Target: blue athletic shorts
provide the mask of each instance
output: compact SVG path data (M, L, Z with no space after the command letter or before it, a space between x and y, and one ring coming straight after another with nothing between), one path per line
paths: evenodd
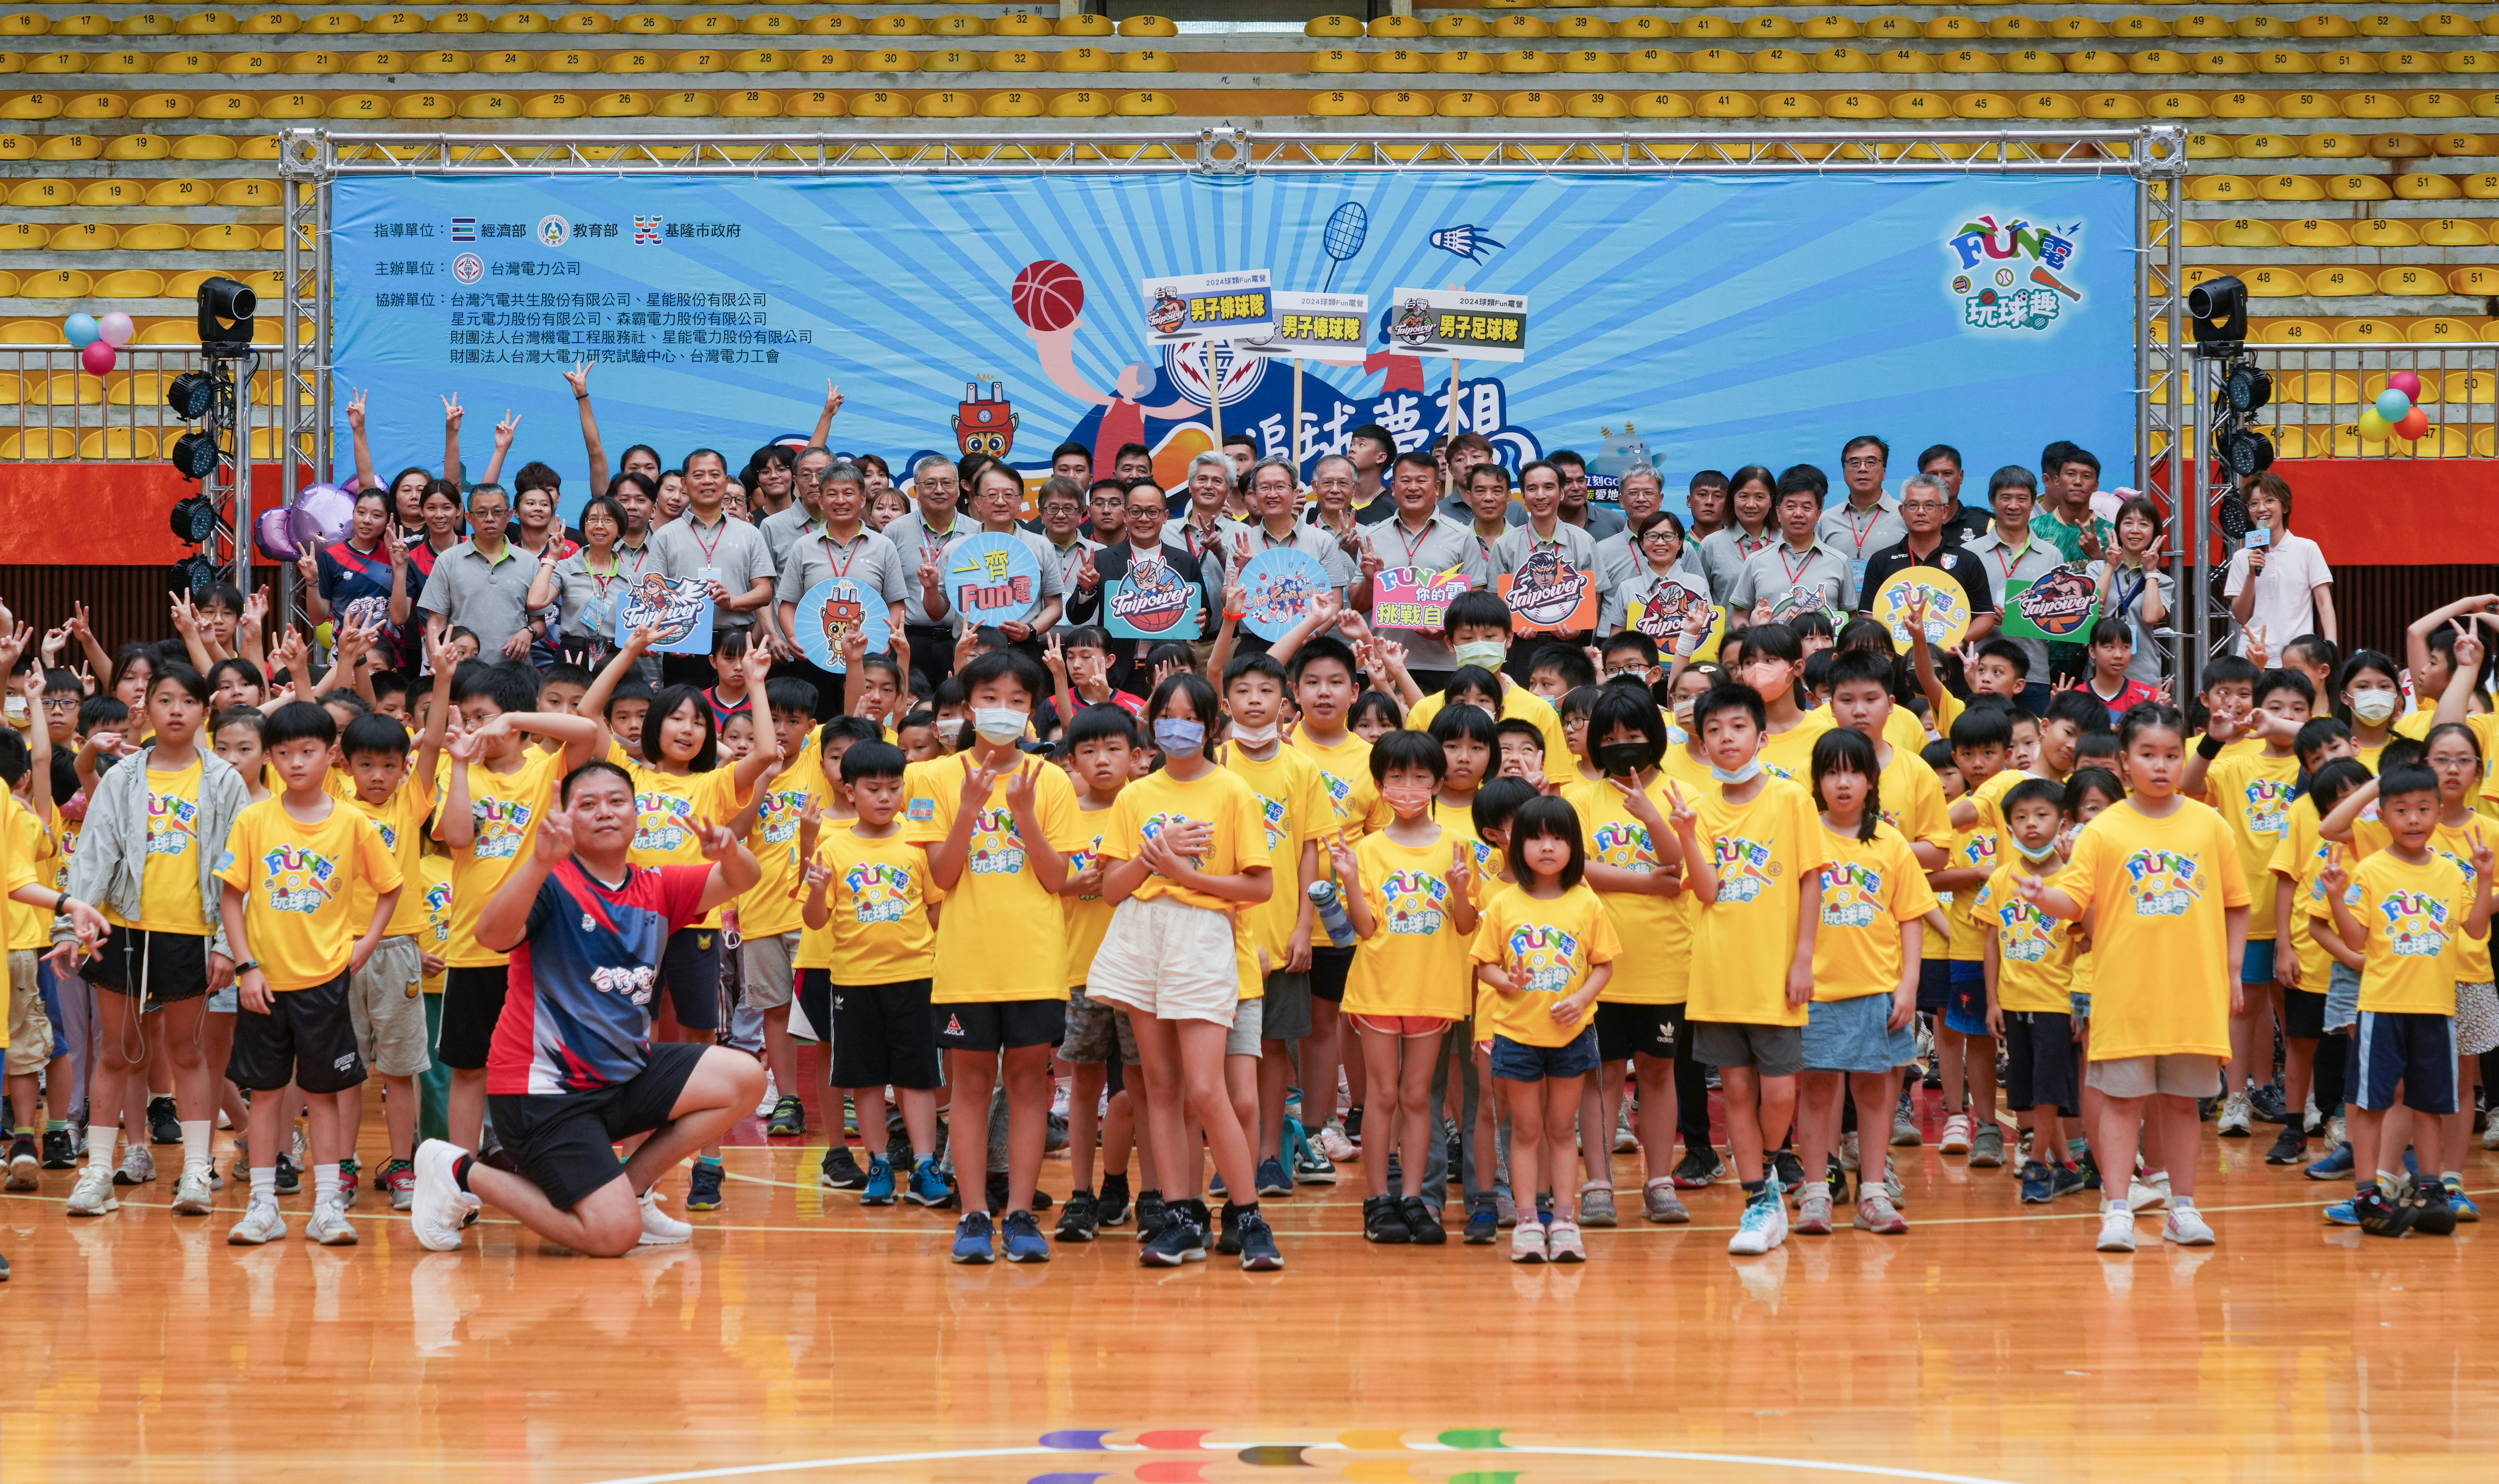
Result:
M1943 1022L1947 1028L1967 1036L1986 1036L1990 1034L1986 1020L1986 992L1983 961L1952 960L1950 964L1950 987Z

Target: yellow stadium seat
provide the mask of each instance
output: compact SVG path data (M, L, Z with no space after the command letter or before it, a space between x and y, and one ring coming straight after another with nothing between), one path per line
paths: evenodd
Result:
M444 13L431 17L425 29L435 34L453 35L471 35L483 34L491 28L490 18L483 12L464 10Z
M2243 177L2217 174L2189 177L2186 186L2186 199L2190 201L2223 202L2240 202L2250 199L2256 192L2255 182Z
M2353 244L2352 233L2342 222L2330 219L2307 218L2280 223L2279 234L2284 245L2301 247L2345 247Z
M2313 58L2315 70L2320 73L2338 75L2375 74L2386 69L2382 69L2378 56L2371 52L2353 50L2333 50L2318 54Z
M2366 156L2370 153L2368 137L2336 131L2328 131L2305 136L2299 140L2301 154L2308 158L2357 158Z
M1364 53L1348 49L1333 49L1313 54L1306 65L1308 71L1316 74L1334 75L1345 74L1358 74L1366 70L1366 59Z
M99 297L107 299L154 298L163 296L165 279L162 274L146 270L119 270L105 274L97 281L96 290ZM123 251L131 250L132 233L139 229L125 229L123 233Z
M1050 102L1049 111L1053 117L1108 117L1110 111L1110 94L1094 89L1079 89L1055 94Z
M0 461L19 461L66 460L76 456L77 435L65 427L12 432L0 438Z
M2294 318L2268 318L2252 323L2251 339L2263 343L2309 344L2324 344L2329 339L2326 330L2320 322Z
M2446 53L2424 70L2463 74L2488 74L2499 70L2499 54L2480 49L2465 49Z
M497 35L533 35L545 33L551 29L551 23L545 16L530 12L509 12L494 17L491 29Z
M2179 240L2182 245L2190 248L2214 246L2214 233L2210 227L2199 221L2189 219L2179 225Z
M215 189L215 204L226 207L275 208L282 204L277 180L240 178L223 182Z
M987 53L989 70L995 72L1026 74L1045 72L1049 67L1049 59L1046 53L1038 49L1011 48Z
M1930 53L1910 48L1893 48L1876 54L1877 71L1887 74L1911 75L1931 73L1937 70L1935 60Z
M1767 118L1816 118L1822 116L1823 111L1817 95L1808 93L1765 94L1760 103L1760 115Z
M1152 15L1137 15L1119 21L1119 34L1123 37L1157 38L1171 38L1179 35L1177 24L1168 17Z
M1429 23L1413 16L1387 15L1371 19L1365 29L1366 35L1376 39L1406 40L1421 39L1431 35Z
M847 116L847 103L841 94L828 90L809 89L789 93L782 100L785 113L790 116L815 118Z
M221 135L184 134L173 140L168 153L171 158L186 161L213 162L231 160L238 156L240 146L233 138Z
M611 35L615 28L612 19L604 14L592 12L575 12L557 16L552 23L551 32L562 36Z
M605 54L600 60L600 71L611 75L636 75L657 73L666 69L668 64L660 52L648 50L625 50Z
M2326 192L2320 182L2320 177L2307 175L2281 175L2262 177L2256 183L2259 199L2276 202L2310 202L2325 199Z
M719 112L712 94L697 91L683 91L657 95L654 100L654 116L673 118L713 117Z
M1498 60L1499 71L1507 75L1540 75L1548 74L1556 70L1556 60L1553 53L1531 49L1503 52Z
M344 69L348 74L375 76L399 74L407 71L407 56L404 52L384 49L359 52L348 55Z
M1054 34L1060 37L1103 37L1117 34L1117 25L1105 15L1062 16L1054 22ZM1098 116L1090 114L1054 115L1056 116Z
M1820 51L1814 56L1815 71L1827 75L1855 75L1872 73L1875 67L1873 58L1866 51L1851 47L1836 47Z
M2209 76L2233 76L2250 74L2258 70L2250 57L2235 51L2223 49L2209 49L2193 53L2190 60L2190 67L2195 74Z
M2276 395L2276 402L2313 405L2350 405L2358 399L2357 379L2350 373L2321 371L2290 372L2284 377Z
M1428 58L1433 70L1444 75L1465 76L1490 75L1494 69L1494 58L1485 52L1468 49L1459 49L1433 53L1393 53L1402 57Z
M460 118L475 120L499 120L521 117L520 102L514 95L503 93L482 93L471 95L461 101L457 112Z
M601 53L578 50L552 50L538 55L536 71L563 74L589 74L600 70Z
M2418 222L2420 241L2427 245L2444 247L2454 246L2487 246L2490 240L2486 228L2479 222L2452 218L2437 218Z
M2427 172L2410 172L2393 177L2389 183L2395 199L2413 201L2450 200L2461 198L2462 193L2455 179L2448 176Z
M967 49L951 48L946 50L931 53L924 59L921 70L932 73L974 73L983 70L981 54Z
M2354 268L2329 267L2308 273L2304 278L2305 292L2312 297L2357 297L2375 294L2378 290L2374 277L2368 271Z
M916 15L871 16L863 25L861 34L880 37L902 36L916 36L925 34L925 23Z
M397 95L392 101L391 115L394 119L408 121L447 119L457 115L457 100L447 93L420 91Z
M305 18L300 33L317 36L335 36L355 34L365 30L364 17L348 12L323 12Z
M634 117L649 116L652 112L652 102L647 94L632 91L615 91L593 95L588 99L589 117Z
M1828 116L1844 119L1876 119L1890 116L1885 100L1879 94L1849 92L1827 95L1822 99L1824 111Z
M20 222L0 225L0 251L40 250L49 244L51 229L46 225Z
M1890 116L1899 119L1938 119L1952 116L1948 99L1937 93L1921 91L1910 91L1895 95L1890 102Z
M2462 133L2444 133L2432 137L2429 142L2435 154L2441 157L2476 157L2495 153L2490 137Z
M1122 53L1120 58L1120 71L1126 73L1169 73L1177 70L1176 58L1172 52L1154 48L1146 48Z
M1630 103L1632 115L1637 118L1683 118L1693 116L1694 112L1691 100L1684 95L1668 92L1651 92L1634 95Z
M35 157L45 161L83 161L102 157L107 140L102 136L85 133L44 136Z
M1940 71L1957 74L1981 74L2001 72L2001 62L1991 52L1969 48L1942 52L1937 59Z
M1746 19L1736 27L1736 35L1750 40L1783 40L1795 38L1799 34L1795 23L1783 16L1764 16ZM1558 36L1572 36L1583 33L1572 29L1568 20L1553 33Z
M2251 298L2273 298L2295 297L2303 292L2302 278L2299 271L2266 267L2239 268L2237 274L2247 286Z
M10 186L7 197L8 206L44 208L71 206L76 202L77 186L73 181L61 178L33 178L16 181Z
M2056 52L2035 48L2022 48L2003 54L2002 67L2005 72L2021 75L2060 75L2065 71L2061 58Z
M2468 16L2450 12L2440 12L2423 17L2416 24L2419 35L2437 37L2470 37L2483 34L2480 27Z
M1305 23L1304 34L1309 37L1327 39L1357 39L1367 34L1363 20L1350 16L1331 15L1314 17Z
M1122 93L1114 98L1112 108L1115 117L1145 117L1169 116L1177 113L1177 104L1170 94L1157 90L1141 90Z
M978 100L974 94L958 90L947 89L924 93L914 100L914 116L928 118L958 118L978 116Z
M18 120L47 120L59 117L62 111L62 100L55 94L37 92L14 96L0 102L0 119Z
M47 35L51 31L50 18L29 11L0 17L0 36L16 37Z
M2360 344L2373 343L2391 343L2400 339L2400 332L2392 322L2375 318L2354 318L2342 321L2333 328L2332 337L2335 343Z
M425 30L425 17L413 12L393 12L370 17L363 28L373 34L417 34Z
M1606 74L1622 70L1619 56L1614 52L1599 49L1583 49L1565 53L1562 59L1562 72L1574 74ZM1599 114L1574 116L1608 116ZM1799 71L1804 70L1801 64Z
M514 50L483 51L476 56L476 72L492 75L515 75L537 71L537 59L534 53Z
M2464 177L2458 181L2463 194L2468 199L2490 199L2499 198L2499 173L2482 173Z
M2023 119L2034 121L2050 121L2070 120L2084 116L2084 110L2071 95L2061 92L2035 92L2022 95L2018 102L2018 110Z
M230 13L204 11L185 16L176 22L175 34L190 36L220 36L233 34L238 29L238 21Z
M1811 59L1803 51L1785 48L1769 48L1751 53L1751 71L1763 75L1799 75L1812 72L1814 67Z
M1955 117L1974 120L1996 120L2008 119L2018 116L2012 98L1996 93L1971 93L1962 95L1953 101L1953 113Z
M2323 197L2339 201L2380 201L2392 199L2392 192L2385 177L2353 174L2323 177ZM2313 195L2280 199L2313 200L2319 198ZM2313 182L2320 177L2305 177Z
M1686 18L1676 23L1678 33L1685 39L1715 41L1731 39L1736 34L1735 25L1727 19L1714 16L1701 16ZM1860 33L1853 27L1846 33L1852 37Z
M2175 50L2164 48L2151 48L2143 51L2132 53L2126 58L2126 70L2136 75L2153 76L2183 76L2193 70L2185 54Z
M1620 39L1646 41L1660 41L1671 38L1675 33L1673 23L1662 16L1639 16L1615 23L1613 34ZM1799 35L1808 34L1800 26Z
M1657 48L1644 48L1623 54L1623 70L1628 73L1652 75L1682 72L1683 66L1681 58L1672 52Z
M2259 132L2236 137L2233 152L2237 157L2248 159L2272 159L2299 157L2298 142L2288 136L2267 132Z
M2406 102L2392 94L2375 91L2364 91L2343 95L2340 101L2341 116L2357 120L2389 120L2407 116Z
M1752 94L1729 91L1698 94L1694 100L1695 116L1710 118L1750 118L1759 116L1758 102Z
M1493 36L1510 40L1545 38L1549 33L1550 27L1542 19L1532 16L1512 15L1500 17L1490 24Z
M700 37L716 37L733 34L738 28L738 18L727 12L705 12L685 17L678 22L678 33Z
M80 440L79 457L85 462L153 460L159 456L160 444L156 431L151 429L114 428L90 431Z
M1061 49L1053 62L1053 70L1061 73L1088 73L1116 70L1110 53L1100 48L1088 47L1076 47Z
M324 75L338 72L346 66L348 59L346 54L325 49L315 49L286 54L285 69L289 75L304 76Z
M2486 299L2499 294L2499 269L2487 267L2463 267L2446 271L2441 285L2439 271L2432 269L2389 269L2381 274L2382 289L2389 293L2394 290L2385 287L2386 275L2400 272L2417 273L2430 279L2434 286L2421 291L2435 294L2443 289L2459 296Z
M1564 111L1562 95L1539 89L1509 93L1503 96L1501 111L1503 116L1516 118L1549 118L1563 116Z
M2212 225L2215 245L2239 248L2265 248L2285 245L2282 235L2271 222L2258 218L2240 217L2227 219Z
M55 300L86 298L92 292L93 275L79 270L55 270L23 274L18 283L18 297Z
M2438 91L2426 91L2410 95L2402 104L2405 116L2422 119L2461 118L2471 112L2470 101L2462 94Z
M2339 95L2325 92L2304 90L2282 94L2277 103L2278 116L2288 119L2320 119L2346 116Z
M1379 116L1414 117L1432 116L1435 100L1428 94L1402 89L1367 95L1369 111Z
M1439 53L1431 53L1406 48L1394 48L1367 54L1370 71L1382 74L1412 75L1435 69L1446 72L1467 73L1488 72L1492 63L1486 53L1463 50Z

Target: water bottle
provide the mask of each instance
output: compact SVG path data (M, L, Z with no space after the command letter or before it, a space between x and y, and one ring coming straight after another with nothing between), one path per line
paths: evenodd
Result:
M1307 889L1318 922L1334 946L1341 948L1353 947L1356 941L1356 933L1343 903L1341 892L1335 883L1323 880L1311 883Z

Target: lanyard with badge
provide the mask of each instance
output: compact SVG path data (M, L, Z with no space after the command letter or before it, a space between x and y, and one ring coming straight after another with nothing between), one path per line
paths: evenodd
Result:
M1844 504L1839 516L1851 534L1855 555L1848 563L1849 583L1862 595L1868 564L1864 548L1871 533L1887 512L1878 503L1870 513L1871 517L1863 531L1859 529L1854 518L1855 508L1852 504Z
M715 529L714 534L708 543L704 542L700 521L689 520L690 535L703 555L703 564L694 575L706 582L718 583L723 581L723 574L716 561L716 553L719 545L725 537L730 520L725 516Z
M825 548L825 562L834 581L846 581L848 572L864 544L865 532L861 532L843 548L843 555L839 565L835 565L832 555L836 545L828 534L820 534L818 538Z

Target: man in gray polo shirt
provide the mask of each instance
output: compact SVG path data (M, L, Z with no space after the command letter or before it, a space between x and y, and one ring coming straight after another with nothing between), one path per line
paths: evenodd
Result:
M798 453L795 463L793 503L757 523L776 569L784 564L791 544L805 531L821 522L821 476L832 460L831 452L821 446L811 446Z
M1563 468L1544 460L1524 465L1520 473L1520 501L1527 513L1528 524L1509 528L1492 543L1488 565L1495 587L1505 575L1515 584L1532 559L1541 554L1555 554L1596 589L1590 615L1591 625L1601 615L1605 595L1596 538L1586 529L1562 518L1565 479ZM1555 642L1582 643L1591 629L1576 627L1552 632L1521 635L1511 646L1512 662L1524 664L1537 649Z
M1474 590L1488 590L1491 585L1488 564L1470 529L1439 513L1440 468L1430 453L1418 450L1396 456L1389 491L1397 511L1394 519L1363 529L1363 545L1353 596L1354 605L1367 615L1375 608L1375 581L1381 570L1412 566L1431 574L1457 568ZM1409 672L1427 693L1444 687L1455 666L1454 653L1442 630L1377 627L1374 631L1406 647Z
M898 664L908 668L909 653L903 626L905 597L911 584L898 550L882 534L864 528L863 476L858 467L843 459L825 468L817 491L823 525L809 528L793 542L782 567L776 590L775 626L783 641L803 658L792 661L795 673L818 687L820 718L842 712L844 675L822 669L804 659L797 632L798 605L812 588L828 580L844 579L858 585L863 602L883 602L891 628L891 647Z
M1825 610L1838 611L1847 574L1845 560L1817 541L1816 531L1822 517L1827 481L1817 468L1801 464L1781 473L1774 510L1781 540L1747 559L1731 587L1726 602L1732 614L1743 612L1766 600L1775 606L1793 591L1808 592Z
M716 450L698 449L687 455L684 466L689 507L684 515L654 532L649 544L665 575L673 580L696 578L709 582L715 602L713 629L715 643L726 633L749 631L759 612L772 601L775 567L763 538L752 524L728 517L722 505L728 478L724 457ZM672 684L709 685L717 678L708 655L669 655L663 657L663 677Z
M997 465L981 473L972 501L972 514L981 522L977 531L961 531L949 545L949 567L954 547L975 534L1000 534L1020 541L1031 551L1040 568L1039 603L1025 618L997 625L998 630L1038 662L1043 655L1037 636L1057 623L1065 605L1064 590L1056 554L1047 536L1022 529L1018 519L1023 493L1021 478L990 477ZM951 612L948 596L941 591L930 601L931 613L944 620ZM958 637L966 619L961 613L951 614Z
M2030 524L2037 499L2035 476L2024 466L2006 466L1991 476L1989 494L1995 517L1994 529L1965 547L1978 561L1998 613L2006 611L2007 586L2016 581L2036 581L2064 560L2059 547L2032 532ZM2022 649L2028 662L2023 705L2035 713L2043 713L2051 694L2049 657L2044 640L2003 635Z
M896 546L912 575L905 596L906 633L913 663L933 686L950 675L953 668L953 629L932 617L929 599L943 591L942 558L949 543L977 528L958 511L959 477L954 463L931 453L919 460L910 470L915 508L892 523L884 532Z
M531 640L527 594L538 567L504 539L512 505L503 486L484 482L471 492L468 510L473 536L441 553L418 601L430 637L453 627L466 628L479 636L480 657L492 662L528 657Z
M1905 539L1907 532L1899 513L1899 503L1883 493L1889 446L1873 436L1860 436L1844 445L1841 463L1847 498L1822 517L1817 538L1849 565L1843 592L1844 611L1854 611L1866 605L1861 591L1868 561L1874 555Z

